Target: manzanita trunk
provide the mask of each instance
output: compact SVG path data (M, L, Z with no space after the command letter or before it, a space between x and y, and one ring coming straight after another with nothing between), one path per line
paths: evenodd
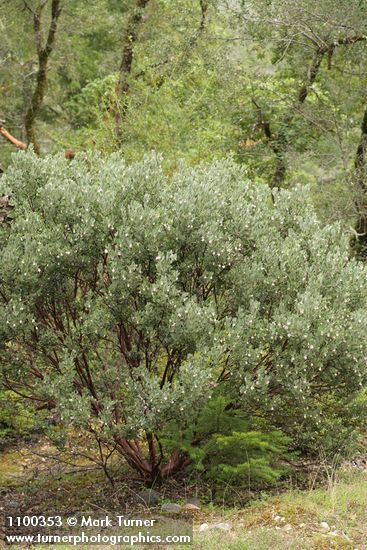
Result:
M141 445L138 441L129 441L122 438L116 438L115 441L117 446L116 449L132 468L140 475L141 479L147 486L160 485L166 479L185 469L192 461L190 457L185 453L175 450L165 463L162 454L158 454L157 445L154 441L152 434L147 434L146 439L149 449L148 457L143 451Z

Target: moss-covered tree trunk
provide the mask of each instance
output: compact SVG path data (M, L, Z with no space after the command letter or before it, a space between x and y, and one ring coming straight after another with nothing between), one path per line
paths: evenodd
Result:
M357 218L355 228L356 231L355 248L359 256L366 257L367 253L367 197L366 193L367 189L366 182L366 163L367 141L367 107L364 112L361 127L361 134L359 143L357 148L355 160L355 175L356 195L355 206L356 204Z
M58 19L61 12L61 0L52 0L51 9L51 20L47 36L46 42L43 46L42 35L42 17L44 9L49 0L41 0L33 16L33 22L36 41L36 45L38 60L38 68L36 80L36 85L26 111L24 124L25 128L27 143L32 144L36 153L40 154L40 146L38 141L35 127L35 123L42 105L46 91L47 85L47 80L48 62L54 46Z
M121 142L122 138L122 126L127 110L127 97L130 86L129 78L132 68L134 53L134 45L138 38L138 32L143 16L143 12L150 0L136 0L134 8L128 19L123 39L122 57L119 72L119 77L116 89L116 93L118 104L115 109L116 133L118 142Z

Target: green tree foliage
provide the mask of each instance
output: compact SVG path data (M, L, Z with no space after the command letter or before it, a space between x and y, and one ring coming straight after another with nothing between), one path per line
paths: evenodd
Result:
M226 400L226 410L240 410L249 419L262 418L268 431L279 429L296 439L307 430L321 428L329 414L331 398L338 404L339 416L347 418L349 404L365 388L367 293L365 267L349 257L348 240L338 225L321 225L304 188L271 192L268 186L250 182L244 169L231 161L219 161L193 168L182 165L171 179L164 175L160 159L153 156L128 166L117 153L107 158L96 154L79 154L71 163L60 156L41 159L31 152L18 154L1 182L0 194L13 195L12 223L1 226L0 279L0 363L6 385L45 408L56 409L64 424L92 431L102 440L112 443L148 484L173 474L193 461L189 452L184 451L179 440L171 450L160 442L166 428L175 419L184 442L209 400L220 392ZM235 428L214 438L220 456L227 460L226 448L251 448L256 461L263 447L265 460L280 450L282 441L255 434L249 423L249 430ZM236 469L238 455L227 466Z
M205 477L217 483L227 483L254 488L277 480L286 471L279 459L286 454L291 441L279 431L270 429L270 426L250 418L243 410L226 409L228 402L224 395L214 396L201 410L195 423L183 434L179 424L175 421L166 426L161 440L165 447L172 450L178 447L190 456L196 469L204 473Z
M335 2L328 0L300 2L296 0L201 0L149 0L139 12L142 17L134 32L132 65L124 72L124 98L118 97L117 87L130 24L139 4L138 0L88 2L84 0L64 0L52 54L48 61L48 86L36 122L41 149L45 153L72 148L84 150L94 148L108 152L120 150L129 161L143 158L147 151L155 150L162 153L170 170L174 170L182 157L191 163L223 157L233 151L237 161L245 164L251 176L274 185L291 186L301 183L312 184L318 210L326 220L339 219L363 234L365 222L364 155L359 155L358 179L355 175L358 146L366 142L361 126L366 108L366 4L358 0ZM24 140L24 118L35 85L37 58L32 17L40 1L0 0L0 23L6 31L3 38L1 66L3 77L0 101L0 116L14 135ZM0 159L7 165L12 147L9 143L0 150ZM119 109L123 112L120 136L116 139L116 119ZM43 23L48 28L51 0L45 4Z

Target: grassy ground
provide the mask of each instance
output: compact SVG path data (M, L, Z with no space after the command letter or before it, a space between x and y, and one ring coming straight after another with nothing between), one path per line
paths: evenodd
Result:
M291 488L278 496L269 496L254 500L243 508L228 508L225 500L222 507L215 504L204 505L200 511L194 513L194 548L200 550L306 550L310 549L321 550L336 549L367 550L367 471L352 469L340 471L318 488L300 491ZM93 510L114 509L124 514L136 505L133 485L122 484L116 489L109 488L100 472L65 472L42 461L36 465L20 451L11 451L0 456L0 483L2 496L0 507L6 505L6 498L21 502L38 514L45 504L64 512L78 510L87 502ZM219 522L228 522L231 526L230 531L224 532L211 528ZM210 528L204 532L198 532L203 523L209 524ZM329 530L322 527L321 522L327 522ZM66 550L65 546L58 545L57 550Z
M367 473L358 471L339 473L339 479L327 487L302 492L291 490L278 497L271 497L263 502L256 502L242 510L223 511L222 515L214 514L216 522L220 519L231 523L233 528L229 533L216 533L212 531L196 534L194 546L196 549L215 550L221 548L232 550L304 550L313 549L318 550L341 549L361 550L367 549ZM211 524L214 518L208 514L200 518ZM321 522L327 522L331 530L327 532L320 526Z

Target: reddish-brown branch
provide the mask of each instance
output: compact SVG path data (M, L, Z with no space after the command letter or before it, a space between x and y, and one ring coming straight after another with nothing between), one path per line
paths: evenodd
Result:
M21 141L16 138L2 126L0 126L0 134L8 141L13 145L19 149L23 150L27 149L27 144Z
M151 478L151 469L150 465L143 457L137 448L133 449L127 440L120 437L116 437L115 441L117 445L117 449L129 464L132 467L141 474L144 478L149 479Z
M173 452L169 461L161 470L161 478L164 479L169 477L175 473L183 469L191 463L192 459L188 456L177 450Z
M21 150L26 150L28 146L27 145L26 143L20 140L15 137L7 130L0 124L0 135L2 135L6 140L17 148ZM64 152L64 154L65 158L71 160L75 157L75 153L73 150L69 149Z

